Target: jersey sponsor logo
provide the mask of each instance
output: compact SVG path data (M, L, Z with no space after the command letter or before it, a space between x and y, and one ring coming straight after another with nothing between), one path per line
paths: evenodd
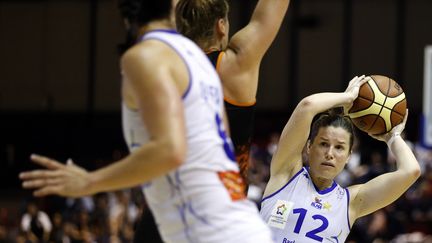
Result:
M311 206L315 208L320 210L324 209L328 211L330 211L332 206L329 202L323 202L319 197L315 196L313 201L311 202Z
M323 200L319 199L321 198L315 197L313 203L312 201L311 206L316 208L317 209L322 209L322 205L321 201Z
M331 205L330 203L326 202L324 202L323 207L325 209L328 211L330 211L332 206Z
M276 204L274 206L268 222L267 222L269 226L281 229L284 229L286 225L288 218L290 212L294 205L294 204L295 203L282 200L277 200Z

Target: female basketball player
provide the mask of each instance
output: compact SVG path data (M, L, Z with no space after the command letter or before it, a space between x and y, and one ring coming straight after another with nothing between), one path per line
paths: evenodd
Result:
M139 41L122 56L121 67L123 76L122 91L123 104L122 109L124 135L131 154L125 158L99 170L89 172L72 164L64 165L54 160L39 156L32 156L32 160L48 169L25 172L20 175L24 187L36 189L35 196L55 194L64 196L77 197L105 191L129 187L148 182L143 188L149 206L153 213L164 242L186 243L195 242L272 242L270 231L260 217L255 205L245 198L237 165L229 138L225 134L223 97L221 84L217 74L206 56L193 42L178 34L174 29L171 0L124 0L134 8L126 20L138 23L140 36Z
M354 100L358 95L359 87L369 79L363 76L353 78L345 92L339 93L318 93L305 98L297 105L283 131L277 151L271 161L271 175L262 200L261 215L273 231L276 242L282 243L295 242L344 242L355 220L388 205L397 199L413 184L420 174L419 164L410 149L400 135L404 128L407 116L402 124L398 125L389 133L375 138L384 141L395 155L397 162L397 171L383 174L363 184L342 188L333 179L342 171L350 156L354 138L352 125L350 119L340 115L330 114L322 115L311 125L313 118L318 114L334 107L343 106L348 110ZM302 167L302 150L307 141L308 167Z
M207 54L216 68L223 85L225 105L228 117L231 136L243 179L247 182L248 165L253 126L259 71L261 60L275 38L289 5L290 0L259 0L248 25L236 33L228 41L229 29L228 13L229 7L226 0L179 0L176 9L176 22L178 31L196 42Z

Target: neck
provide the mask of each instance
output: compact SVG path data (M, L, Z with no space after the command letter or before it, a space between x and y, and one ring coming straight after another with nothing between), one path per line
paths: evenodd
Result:
M215 47L210 47L205 49L205 52L208 53L218 51L222 50L221 49L214 46Z
M223 49L222 43L218 40L216 41L197 41L198 45L203 49L205 53L208 53L216 51L222 51Z
M326 189L332 186L333 185L333 181L334 180L325 178L319 177L315 177L313 174L313 172L309 171L312 181L317 188L321 191Z
M167 19L162 19L164 20L160 20L152 21L145 25L139 28L138 32L138 36L141 36L145 34L150 31L160 29L164 29L168 30L171 29L175 29L175 24L171 23L173 22Z

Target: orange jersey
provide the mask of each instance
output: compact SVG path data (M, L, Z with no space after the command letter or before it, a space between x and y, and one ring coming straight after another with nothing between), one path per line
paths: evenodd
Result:
M250 155L251 142L253 134L253 129L255 117L255 104L249 105L234 104L236 103L225 98L224 102L229 122L230 132L231 139L233 143L235 151L236 159L239 165L241 174L246 183L248 182L249 155ZM224 53L223 51L214 51L216 52L207 53L208 57L217 70L219 66L219 63Z

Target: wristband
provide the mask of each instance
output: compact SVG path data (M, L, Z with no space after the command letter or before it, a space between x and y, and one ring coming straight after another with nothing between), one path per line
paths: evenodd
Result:
M396 137L400 137L400 133L399 132L395 132L387 142L388 147L391 149L391 146L394 141Z

